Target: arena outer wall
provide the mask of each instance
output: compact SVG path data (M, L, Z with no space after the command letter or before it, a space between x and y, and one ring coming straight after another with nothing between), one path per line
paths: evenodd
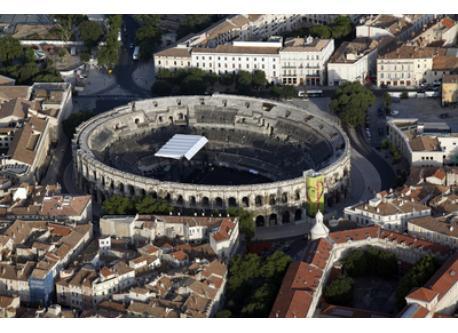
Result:
M173 96L136 101L108 112L102 113L81 124L77 129L72 142L74 170L79 188L93 195L99 202L108 196L115 194L131 196L141 196L147 194L166 199L174 206L198 210L211 209L224 209L231 206L239 206L254 212L258 226L266 226L305 220L307 196L306 181L307 175L318 173L324 176L326 204L328 206L340 201L349 193L350 183L350 146L348 138L339 125L338 119L320 111L311 112L292 105L270 100L241 96L215 94L211 96ZM325 161L315 170L304 170L303 175L295 178L267 183L231 186L189 184L163 181L126 172L109 166L96 157L94 151L103 151L109 144L126 136L145 133L170 124L183 125L213 126L230 128L247 127L251 130L269 136L276 136L280 140L285 138L284 133L276 134L276 125L280 121L287 121L296 126L304 126L325 138L332 152L332 156ZM212 123L200 123L193 113L199 106L204 106L216 112L237 111L233 120L229 123L220 124Z

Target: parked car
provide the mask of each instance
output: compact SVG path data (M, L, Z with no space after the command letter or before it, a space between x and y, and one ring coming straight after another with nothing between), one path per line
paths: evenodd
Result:
M396 116L399 115L399 111L397 110L392 110L391 113L392 116Z
M439 115L440 120L441 119L444 119L449 118L449 114L447 113L443 113Z

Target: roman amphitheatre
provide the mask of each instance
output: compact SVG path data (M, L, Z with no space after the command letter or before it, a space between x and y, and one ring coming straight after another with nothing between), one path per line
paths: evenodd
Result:
M72 142L75 172L80 189L93 194L99 201L113 194L132 196L142 196L147 194L164 199L177 208L192 209L196 212L223 211L230 207L242 207L255 213L257 227L289 223L305 219L306 214L307 192L306 179L318 174L323 176L326 204L330 205L343 199L348 192L350 180L350 145L347 137L336 121L319 112L302 109L289 104L263 99L230 95L215 94L210 96L174 96L137 101L98 115L78 127ZM176 134L199 135L208 139L206 145L191 159L172 159L155 156L156 152Z

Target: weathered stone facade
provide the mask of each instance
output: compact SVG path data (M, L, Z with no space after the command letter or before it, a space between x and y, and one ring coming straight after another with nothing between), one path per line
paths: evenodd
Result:
M102 154L109 145L116 141L126 137L148 133L172 124L206 128L242 129L287 142L307 145L307 139L296 140L303 133L310 133L326 143L325 147L330 153L324 160L319 157L323 153L310 147L310 158L314 165L314 169L325 176L325 194L329 204L344 198L350 185L350 148L348 138L334 119L290 105L269 100L238 96L217 94L210 96L179 96L159 98L137 101L97 116L79 126L72 142L75 173L78 177L78 185L101 200L107 195L120 194L131 196L148 194L165 199L175 206L199 209L224 209L228 207L241 206L256 213L257 226L286 223L305 219L306 187L306 176L313 170L304 170L303 175L291 179L251 185L223 186L191 184L163 181L126 172L109 166L103 162ZM206 110L205 117L198 116L198 110Z

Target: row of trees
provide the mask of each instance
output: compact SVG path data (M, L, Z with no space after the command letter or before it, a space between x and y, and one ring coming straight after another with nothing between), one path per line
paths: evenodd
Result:
M269 85L264 72L260 70L256 70L251 73L246 71L240 71L236 73L231 73L223 74L219 76L214 73L207 72L197 68L181 69L174 71L163 69L159 70L156 76L156 79L151 89L154 96L167 96L175 94L193 95L194 94L203 94L218 90L220 88L233 93L244 95L250 95L267 96L277 98L288 98L296 95L295 87L289 86L283 86Z
M267 317L273 304L284 275L292 259L281 251L277 251L264 259L255 254L248 254L241 256L235 256L230 263L225 308L217 313L217 317Z
M154 96L166 96L174 94L192 95L195 94L204 94L217 82L217 76L213 73L206 72L200 69L194 68L187 70L181 70L173 71L166 69L162 69L157 73L155 81L151 89Z
M122 20L122 15L110 15L108 18L108 26L105 39L105 44L99 48L97 55L97 59L99 64L110 68L114 67L118 63L119 57L120 47L121 45L118 36L121 30Z
M8 36L6 37L0 38L0 74L15 78L17 84L23 84L27 85L37 81L44 82L58 82L63 80L60 75L53 66L53 63L49 60L44 62L38 63L35 61L34 50L28 47L22 47L17 39Z
M168 214L172 209L171 205L162 199L156 199L149 195L142 197L129 198L124 196L114 195L102 202L102 206L104 214L114 215L137 214Z

